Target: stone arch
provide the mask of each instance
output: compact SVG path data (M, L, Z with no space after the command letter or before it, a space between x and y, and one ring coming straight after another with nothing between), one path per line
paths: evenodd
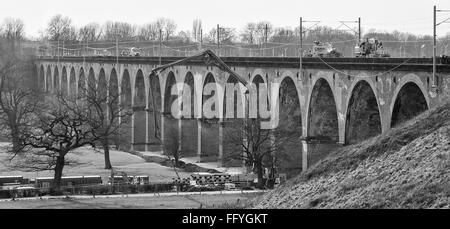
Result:
M68 84L67 69L65 65L62 69L61 84L61 92L63 96L67 96L68 94L67 95L68 89Z
M201 139L202 139L200 149L201 147L201 161L217 161L219 154L219 119L215 118L209 118L209 119L205 117L205 109L203 109L206 102L213 97L217 103L211 106L211 110L214 111L219 112L219 105L218 103L219 99L217 82L213 74L209 72L204 79L202 87L202 117ZM205 86L209 84L214 85L215 89L210 95L204 95Z
M38 65L33 65L32 70L32 81L33 85L34 85L37 87L33 89L39 91L40 89L40 67L39 69Z
M113 115L117 117L112 120L115 125L119 123L121 121L119 117L121 114L118 113L122 110L120 109L119 108L119 101L120 97L119 92L119 85L118 76L116 70L113 68L110 73L110 75L109 79L107 78L109 81L107 85L108 95L109 111ZM115 145L120 147L120 133L118 137L115 133L114 135L111 139L112 141Z
M127 69L125 69L122 74L120 85L120 100L121 106L125 109L132 109L132 93L131 78L129 73ZM127 150L131 148L131 143L133 140L132 122L132 118L128 116L121 119L121 127L120 148Z
M169 114L171 112L171 108L172 104L177 97L176 95L172 95L171 92L173 86L177 83L175 75L171 70L166 76L164 94L164 112L165 114Z
M390 127L394 127L412 118L422 112L429 109L429 102L426 92L423 87L420 81L410 79L406 79L400 82L399 85L394 93L393 99L391 103L391 114Z
M93 95L95 92L97 88L97 84L94 69L92 67L89 70L87 78L87 82L86 87L87 85L87 91L88 95Z
M76 78L75 68L73 67L71 67L69 75L69 89L68 94L73 97L76 96L77 90L76 92L77 87Z
M374 89L367 80L359 80L354 86L351 91L347 105L345 132L345 143L351 144L356 143L377 135L382 132L382 124L380 108Z
M278 93L278 100L279 104L278 108L279 120L275 136L275 140L285 138L283 137L290 136L299 139L302 135L302 115L300 101L299 92L295 83L295 79L287 75L286 77L282 78ZM280 158L280 172L286 173L290 176L300 173L302 170L302 143L299 140L295 141L288 141L284 143L285 151L290 153Z
M242 151L241 144L236 144L236 136L241 136L235 133L240 130L242 125L242 121L245 116L245 112L244 112L246 101L244 93L246 89L235 77L229 75L226 81L226 84L224 92L223 107L224 120L223 125L223 154L222 163L224 167L238 167L242 166L243 162L239 157L238 152Z
M261 85L265 85L266 89L269 89L268 88L263 76L258 74L253 77L252 80L249 85L250 85L249 94L249 117L252 118L261 118L261 108L262 102L260 101ZM271 109L270 108L269 98L267 96L266 103L267 109Z
M59 73L58 66L55 66L53 76L53 92L55 93L59 93L60 91L60 84Z
M107 89L108 86L105 72L104 68L101 68L99 72L98 79L97 92L95 93L98 93L100 99L102 99L106 98L107 94Z
M181 151L183 155L189 157L193 157L197 155L198 141L197 137L198 137L197 131L198 127L197 124L197 120L194 118L196 93L197 94L195 86L194 77L191 72L187 72L184 78L184 85L190 89L190 93L189 104L182 103L182 110L189 110L191 115L190 117L183 117L181 121ZM186 96L188 94L183 90L183 96Z
M116 70L113 68L111 71L109 79L109 86L108 84L109 95L110 99L112 99L118 103L119 101L119 89L118 76Z
M164 107L163 111L164 121L164 131L163 129L164 135L164 153L170 153L169 151L179 150L179 137L180 139L178 124L178 120L174 118L174 117L171 113L171 109L172 105L176 99L178 95L172 95L171 91L174 86L176 86L177 81L174 72L170 71L166 76L164 93Z
M250 78L248 82L250 82L250 83L254 81L256 77L261 77L263 81L263 82L267 84L268 83L264 73L261 69L255 69L252 73Z
M134 133L133 134L134 138L133 143L135 150L141 151L145 150L146 136L146 126L142 124L146 122L146 101L145 82L142 70L140 68L136 74L134 85L134 94L133 99L134 97L133 108L133 123L134 127L133 129Z
M127 69L125 69L122 75L121 84L120 86L121 90L121 94L122 98L121 101L122 105L127 106L132 106L132 95L131 82L131 78L129 73Z
M86 85L86 81L85 72L82 66L79 71L78 82L77 89L78 87L77 96L78 97L85 95L87 89Z
M323 78L319 78L315 83L313 88L311 92L309 104L308 109L308 118L307 122L308 138L312 139L329 141L336 142L338 141L339 137L338 121L337 108L333 92L330 85L327 80Z
M161 86L159 78L157 75L151 75L149 81L148 106L148 130L147 143L149 143L148 150L154 151L155 150L161 150L161 120L162 110L161 106L162 102Z
M142 70L139 69L136 74L134 89L135 93L134 98L134 106L144 107L145 108L146 99L145 86L145 82Z

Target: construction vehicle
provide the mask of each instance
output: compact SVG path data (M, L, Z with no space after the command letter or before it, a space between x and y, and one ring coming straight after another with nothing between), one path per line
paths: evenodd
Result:
M120 55L123 56L129 56L138 57L140 56L142 51L141 49L136 47L133 47L128 50L123 50Z
M311 50L307 50L304 54L305 57L340 57L343 55L337 51L332 45L331 43L327 42L324 43L319 41L313 41L314 44Z
M358 44L355 48L355 56L358 57L390 57L390 55L384 48L382 44L383 43L379 41L375 38L366 38L366 40Z

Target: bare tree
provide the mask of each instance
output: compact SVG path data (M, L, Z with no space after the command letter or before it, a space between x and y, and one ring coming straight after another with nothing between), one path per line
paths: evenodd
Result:
M234 28L220 28L219 39L220 43L230 44L233 43L234 39L235 39L236 33ZM218 29L214 28L212 29L211 29L205 38L205 40L209 42L216 43L217 41L217 30Z
M165 41L169 40L170 37L174 35L177 27L176 23L171 19L167 18L158 18L155 23L157 27L158 31L161 30Z
M6 18L3 23L0 29L1 32L0 35L4 37L9 40L13 40L18 41L22 40L24 37L24 24L22 20L17 18Z
M87 92L81 93L87 97L85 97L87 104L92 110L92 114L89 121L91 122L92 126L96 126L93 136L98 139L104 151L105 169L112 169L109 150L110 148L110 142L111 138L115 138L123 134L122 127L129 122L132 114L132 110L131 107L119 104L119 94L117 85L107 84L109 85L100 85L96 82L90 82L88 85ZM105 86L107 88L101 88Z
M199 42L201 38L202 26L202 21L199 19L195 19L193 22L193 27L192 32L193 40L197 42Z
M177 36L177 38L181 40L181 42L185 43L189 43L191 40L191 36L189 31L180 31Z
M102 31L100 25L96 23L90 23L86 25L85 25L78 30L78 36L80 41L85 41L94 42L99 40L101 35L102 35Z
M65 157L76 149L88 145L92 145L103 137L96 134L97 130L103 126L100 122L93 122L93 117L95 117L94 109L84 101L66 97L59 93L54 97L48 98L46 102L46 106L36 112L36 118L32 124L32 128L23 133L24 138L22 143L25 147L21 160L14 165L17 168L36 171L49 170L54 170L54 180L52 184L52 191L56 193L60 192L61 180L64 166L70 163Z
M245 42L249 44L254 44L256 37L256 32L257 28L256 23L251 22L246 24L243 30L240 34L241 40L243 42Z
M177 167L179 166L179 159L181 158L181 154L179 140L178 132L177 128L173 127L171 127L164 130L166 131L164 140L163 144L164 150L164 154L166 154L171 160L173 157L174 162L174 166Z
M23 145L22 143L23 139L22 133L26 130L30 128L30 121L33 117L34 112L39 103L39 99L36 95L37 91L32 89L33 82L32 84L31 68L30 64L20 59L13 54L13 50L8 52L0 52L2 55L0 59L0 126L2 129L7 131L8 138L12 140L12 151L15 155L21 152Z
M296 35L295 31L290 28L286 27L287 28L280 27L279 28L275 28L272 36L268 40L272 42L285 43L295 42L298 40L298 36Z
M71 19L68 17L63 17L63 16L59 14L52 17L49 22L46 31L46 35L50 41L65 40L74 40L75 37L76 39L76 33L75 29L72 25Z
M155 22L153 22L145 25L139 29L138 34L138 38L139 40L148 41L155 41L159 39L159 30Z
M256 35L257 41L259 44L263 44L264 43L266 39L266 35L267 35L267 39L268 41L272 33L273 27L271 23L267 21L261 21L256 23L256 29L255 33Z
M270 170L270 176L274 176L276 167L279 160L287 156L287 153L284 147L286 143L295 139L295 136L284 133L278 129L270 130L261 128L260 119L256 119L246 118L248 119L239 120L232 124L226 124L227 126L225 133L224 143L232 147L233 148L230 153L224 156L225 161L232 159L245 161L246 166L252 166L253 172L257 173L258 181L258 187L263 188L265 185L263 180L265 169Z
M107 22L104 26L104 30L103 39L109 41L113 41L117 38L116 37L120 40L131 40L135 39L136 35L136 26L126 22Z

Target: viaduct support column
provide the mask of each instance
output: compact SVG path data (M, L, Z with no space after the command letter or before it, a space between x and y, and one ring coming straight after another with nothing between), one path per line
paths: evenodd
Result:
M132 105L133 112L131 118L131 139L130 150L134 150L134 128L135 128L134 126L136 113L134 112L136 112L133 106Z
M198 162L201 162L202 146L202 122L200 118L198 119L197 120L197 154Z
M308 145L308 141L304 138L301 139L302 145L302 172L306 172L308 165L308 151L310 150L310 146Z
M164 154L165 148L165 115L164 110L162 107L161 118L160 134L161 142L161 148L162 150L161 149L162 154Z
M149 115L150 117L150 111L148 107L147 109L145 109L146 124L146 128L145 145L145 151L149 151L149 145L151 141L150 140L150 133L149 122L151 121Z
M181 152L182 148L182 118L179 118L178 121L178 149L177 149L179 153Z
M224 122L222 118L219 121L218 138L219 138L218 142L219 148L219 154L218 158L219 166L222 167L224 163L223 162L223 144L224 140L223 131L225 123Z

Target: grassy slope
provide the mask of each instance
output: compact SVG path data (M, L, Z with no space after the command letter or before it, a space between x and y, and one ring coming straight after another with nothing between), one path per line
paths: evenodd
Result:
M345 147L336 151L301 175L293 179L254 202L256 208L431 208L450 208L450 102L425 113L386 133L370 139L362 143Z

